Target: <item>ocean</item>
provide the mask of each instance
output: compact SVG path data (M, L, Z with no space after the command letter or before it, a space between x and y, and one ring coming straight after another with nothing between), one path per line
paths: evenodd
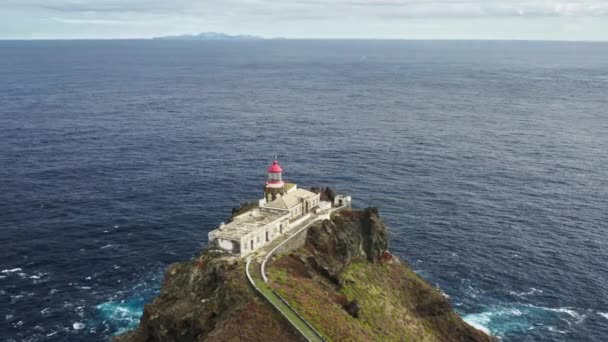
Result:
M304 186L330 186L352 196L355 207L377 206L391 233L390 248L422 276L443 291L466 321L507 341L608 341L608 43L475 41L370 41L360 40L164 41L0 41L0 245L0 341L101 341L137 325L145 303L157 294L167 265L196 256L207 244L207 233L228 217L233 206L261 196L269 162L278 154L286 179Z

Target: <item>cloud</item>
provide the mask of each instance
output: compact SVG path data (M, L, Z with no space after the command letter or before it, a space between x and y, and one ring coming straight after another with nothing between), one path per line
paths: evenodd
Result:
M122 25L130 25L134 22L128 21L115 20L93 19L74 19L57 17L53 17L52 20L57 22L66 24L85 25L107 25L111 26Z
M212 0L205 1L193 0L69 0L0 0L5 8L26 8L42 10L70 15L87 14L95 14L101 17L121 14L149 15L222 16L264 16L270 18L286 19L295 18L325 19L335 17L348 16L360 18L372 17L381 18L424 18L517 17L604 16L608 15L608 2L600 0L515 0L509 1L485 0L384 0L374 1L352 0Z

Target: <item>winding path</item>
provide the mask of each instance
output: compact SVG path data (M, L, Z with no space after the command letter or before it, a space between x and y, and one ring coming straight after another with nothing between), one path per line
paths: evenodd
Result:
M304 221L302 226L268 252L261 263L252 256L248 257L245 269L247 277L252 286L277 310L287 319L294 328L298 330L305 339L309 341L317 341L324 342L325 340L322 335L281 296L275 291L271 287L268 283L268 279L265 273L265 267L267 262L278 249L293 238L297 236L315 222L329 219L332 212L344 209L347 206L342 206L337 208L333 208L321 214L315 214L310 218ZM249 271L252 266L253 272Z
M326 340L302 317L280 296L265 282L263 281L259 262L255 261L248 257L246 265L246 273L250 282L257 291L278 311L287 319L290 323L306 340L316 342L322 342ZM250 270L251 264L254 264L254 274Z

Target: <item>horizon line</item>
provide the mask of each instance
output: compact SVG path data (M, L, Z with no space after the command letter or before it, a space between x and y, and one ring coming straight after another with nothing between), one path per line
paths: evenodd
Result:
M171 41L185 41L194 42L217 41L232 41L230 42L240 41L301 40L328 40L326 41L347 40L358 41L365 40L370 41L374 40L379 41L471 41L490 42L494 41L499 42L556 42L585 43L607 43L608 39L582 39L578 40L568 39L509 39L499 38L495 39L479 38L383 38L375 37L371 38L353 37L349 38L339 37L328 37L324 38L314 37L300 37L296 38L278 37L267 37L255 36L260 39L241 39L237 38L203 39L163 39L169 37L176 37L174 36L160 36L156 37L99 37L77 38L0 38L0 41L125 41L148 40Z

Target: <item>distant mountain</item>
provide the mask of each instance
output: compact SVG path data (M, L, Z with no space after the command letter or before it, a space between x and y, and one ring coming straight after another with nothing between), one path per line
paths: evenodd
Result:
M167 40L254 40L265 39L259 36L247 35L231 35L223 33L213 32L203 32L205 33L193 34L189 34L169 36L156 37L152 39Z

